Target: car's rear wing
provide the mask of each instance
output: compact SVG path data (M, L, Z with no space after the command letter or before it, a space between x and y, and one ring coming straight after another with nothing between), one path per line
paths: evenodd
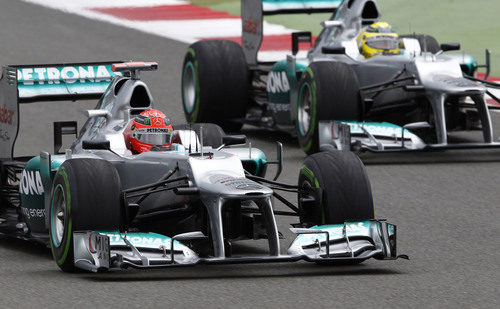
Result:
M122 61L115 61L111 62L83 63L29 65L11 65L3 67L0 82L0 159L13 159L14 145L19 129L19 104L43 101L70 101L90 99L99 99L111 82L113 77L123 73L111 71L111 65Z
M270 15L304 13L308 14L315 13L334 13L345 0L242 0L241 10L242 22L242 44L248 65L257 65L257 56L263 37L263 16Z

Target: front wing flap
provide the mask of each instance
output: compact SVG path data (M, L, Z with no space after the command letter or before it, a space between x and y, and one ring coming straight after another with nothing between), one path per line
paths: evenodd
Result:
M306 260L318 262L323 261L347 260L351 259L364 260L373 257L377 259L395 259L399 257L396 250L396 226L383 220L369 220L371 221L351 222L346 222L343 224L316 226L309 229L292 229L292 232L299 234L289 247L288 254L294 256L305 256Z
M371 150L384 151L397 149L420 150L424 149L427 145L417 135L402 127L386 122L367 122L345 121L335 121L320 121L318 125L320 149L325 150L332 147L338 150L353 150L353 144L359 143L361 150Z
M73 232L75 266L81 269L94 272L107 270L118 267L122 264L142 265L147 266L171 263L172 259L172 239L166 236L154 233L127 233L95 231ZM193 264L197 262L198 258L196 253L178 241L174 240L173 251L176 264Z

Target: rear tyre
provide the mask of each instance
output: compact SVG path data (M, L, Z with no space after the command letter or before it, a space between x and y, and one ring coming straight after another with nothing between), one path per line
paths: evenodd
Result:
M210 146L213 148L217 148L223 144L222 138L225 134L224 130L218 125L210 123L197 123L190 125L188 124L174 125L174 130L187 130L191 129L191 130L195 131L200 139L201 127L203 127L203 146Z
M374 210L371 186L364 166L358 156L351 152L345 151L324 151L307 157L304 162L299 175L299 187L305 190L313 188L319 188L320 196L315 196L317 202L305 204L301 203L301 198L308 196L304 193L299 193L299 208L302 214L299 221L306 226L333 224L341 224L347 221L358 221L374 219Z
M304 72L300 81L297 106L297 121L296 126L298 139L301 149L308 154L312 154L319 151L319 146L318 123L322 120L359 120L361 116L361 108L358 79L353 69L348 64L337 62L314 62Z
M442 49L441 48L438 42L433 36L422 34L412 34L410 35L401 35L400 38L410 38L417 39L420 45L422 51L424 51L424 48L427 49L425 50L434 54L440 51Z
M248 70L246 60L240 45L231 41L201 41L193 44L189 47L184 60L182 80L182 95L184 112L188 123L206 122L218 124L226 131L236 131L242 128L242 123L233 121L236 118L244 118L247 109L248 93Z
M49 214L49 236L51 249L54 259L62 271L71 272L76 270L74 264L73 231L104 230L119 230L121 219L120 195L121 189L120 178L114 166L110 163L101 159L85 159L72 159L65 161L59 169L54 179L53 184Z

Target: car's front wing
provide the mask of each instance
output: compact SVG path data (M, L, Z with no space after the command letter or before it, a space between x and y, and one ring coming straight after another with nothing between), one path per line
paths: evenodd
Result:
M477 149L500 148L500 142L469 142L432 144L427 144L409 129L385 122L366 122L344 121L331 121L319 121L319 136L320 150L324 151L331 150L348 150L358 152L371 152L375 153L392 152L410 152L437 151L457 149ZM410 128L413 125L424 125L427 123L423 122L409 125Z
M185 239L205 237L200 233L196 232L176 236L174 239L161 235L152 233L127 233L92 231L84 231L74 232L74 246L75 266L81 269L94 272L126 268L130 267L143 269L191 266L201 264L219 264L260 263L305 261L334 264L349 261L363 261L372 257L381 260L389 260L408 257L396 254L396 226L381 220L372 220L357 222L347 222L343 224L318 226L307 229L303 228L295 228L291 229L297 236L290 246L286 255L246 256L216 258L212 257L201 257L187 246L175 239Z

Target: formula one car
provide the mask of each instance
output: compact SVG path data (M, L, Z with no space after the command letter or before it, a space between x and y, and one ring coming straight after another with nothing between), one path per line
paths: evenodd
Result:
M489 73L489 51L486 65L480 65L469 55L442 54L460 48L458 43L439 44L429 35L397 35L388 24L380 21L380 13L375 0L352 0L304 1L278 0L244 0L242 4L242 47L232 41L200 41L191 45L185 57L182 84L184 110L188 122L214 122L229 130L239 130L244 123L296 134L301 148L309 154L325 149L346 149L358 151L412 151L438 149L500 147L500 143L494 143L489 109L495 108L486 104L484 97L486 93L498 101L486 88L499 86L474 78L478 68L485 67ZM297 53L301 42L312 43L311 32L292 33L292 54L277 62L259 62L257 56L263 37L263 15L333 12L331 19L323 22L324 28L307 54L299 57ZM484 142L464 143L451 143L448 138L449 131L479 130L483 132Z
M0 233L49 244L56 262L63 271L86 270L93 272L125 268L161 268L201 264L280 262L304 260L321 263L358 263L372 257L378 259L396 259L396 226L381 220L375 220L370 184L364 166L358 158L349 152L328 152L315 154L305 160L300 172L298 185L288 185L276 181L282 166L282 151L278 143L278 159L270 162L259 149L244 146L245 136L226 136L220 127L212 124L178 125L166 131L170 147L155 147L139 154L132 153L124 140L124 133L130 120L145 119L138 116L151 109L153 99L146 84L139 79L139 71L157 69L157 63L131 63L118 62L47 65L5 66L0 83L0 98L3 102L0 147ZM100 98L95 109L88 111L89 118L70 148L60 154L62 135L77 134L76 122L54 122L54 154L43 152L38 156L14 158L14 147L19 128L19 104L44 100L75 100ZM239 239L269 239L269 256L236 256L231 249L231 243ZM275 215L293 216L299 218L291 231L297 235L285 254L281 253ZM278 164L277 175L271 180L264 178L268 164ZM298 206L286 199L278 191L297 193ZM274 209L274 198L289 207L292 211L279 211Z

